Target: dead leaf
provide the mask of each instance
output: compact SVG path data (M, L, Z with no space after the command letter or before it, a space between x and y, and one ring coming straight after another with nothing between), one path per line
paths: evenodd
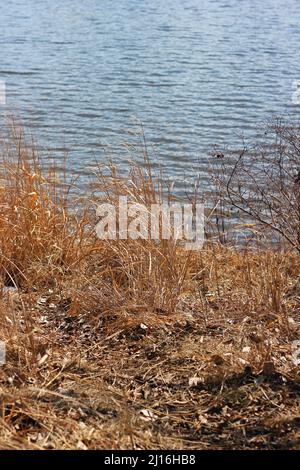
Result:
M215 354L213 356L212 354L211 360L217 365L223 365L225 361L224 360L222 356Z
M154 414L151 410L146 409L142 409L141 411L140 409L140 418L144 420L145 421L153 421L157 419L158 417L158 416Z
M193 387L198 385L200 383L204 383L203 378L199 377L192 377L190 378L189 379L189 387Z
M88 450L88 448L81 440L77 442L76 448L79 450Z
M263 375L268 376L274 375L276 373L276 369L273 361L266 361L263 366L263 372L262 370Z

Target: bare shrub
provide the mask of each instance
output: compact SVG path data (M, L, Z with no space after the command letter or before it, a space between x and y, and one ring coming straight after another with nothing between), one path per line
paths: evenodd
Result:
M222 189L222 193L227 203L245 215L248 221L254 221L268 236L273 233L286 241L300 253L300 124L290 125L278 118L268 125L264 133L264 138L257 144L248 146L245 144L237 156L224 157L217 179Z

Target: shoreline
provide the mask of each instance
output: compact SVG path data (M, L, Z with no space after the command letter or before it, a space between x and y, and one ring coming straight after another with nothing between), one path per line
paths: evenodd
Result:
M25 144L21 130L13 127L10 147L2 150L0 193L0 340L6 344L6 362L0 368L1 412L0 449L299 449L300 381L297 342L300 336L300 299L299 254L293 246L282 245L282 249L264 249L260 239L268 236L266 231L257 232L256 251L245 245L242 249L222 242L218 229L200 251L185 251L173 238L157 242L151 239L100 240L95 233L96 215L89 205L77 212L70 206L67 187L58 185L54 169L43 169L33 148ZM116 201L120 194L129 194L132 200L149 204L158 199L161 194L149 167L132 165L129 179L119 178L118 168L111 163L109 175L99 173L95 181L107 201Z

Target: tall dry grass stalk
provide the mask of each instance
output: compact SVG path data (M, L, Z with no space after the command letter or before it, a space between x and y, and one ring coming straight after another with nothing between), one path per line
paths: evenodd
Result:
M176 306L185 287L191 253L184 251L176 239L158 241L152 240L99 240L95 232L97 203L106 202L117 203L119 195L128 196L128 203L140 203L150 208L151 204L174 198L168 185L163 183L162 175L154 173L147 155L144 155L144 165L130 164L127 176L121 176L117 166L110 162L105 169L99 166L92 184L91 194L84 195L87 204L76 209L76 201L70 197L71 184L65 174L52 165L45 165L40 157L32 140L27 138L22 128L12 121L8 129L8 134L1 146L0 181L0 282L3 287L19 287L37 291L44 287L66 286L70 299L70 311L72 315L86 313L97 319L114 318L136 322L140 317L150 314L174 314Z
M9 126L6 137L1 143L0 158L0 283L7 286L21 286L32 287L43 282L50 283L55 280L56 276L66 273L71 264L81 255L80 244L84 235L86 224L84 217L77 219L74 212L70 213L69 200L70 187L64 175L59 174L55 166L49 165L45 168L32 141L26 137L22 128L12 121Z
M146 239L107 240L102 246L104 259L104 269L103 274L117 292L129 300L133 309L141 310L142 309L173 313L184 285L188 270L188 264L191 254L183 250L178 241L174 237L167 240L156 241L150 238ZM143 167L130 162L127 176L122 177L117 168L112 162L106 167L99 166L96 176L95 186L102 194L94 199L94 203L109 202L118 208L119 196L127 196L128 205L134 203L141 204L150 211L152 204L160 204L164 201L171 201L175 199L166 183L164 187L162 175L154 172L147 157Z
M117 208L119 196L126 196L129 203L139 203L150 209L151 204L177 200L159 170L154 171L149 159L146 144L143 151L144 165L129 163L127 175L121 174L117 166L111 162L106 165L99 165L93 179L89 194L83 195L86 202L76 209L76 200L70 197L71 184L65 174L52 165L44 165L32 141L27 139L23 129L12 121L9 127L8 137L2 141L0 169L0 282L2 286L25 287L28 291L40 289L44 286L65 289L70 301L70 311L73 316L83 312L101 321L110 320L135 322L150 314L174 314L182 297L196 286L199 292L205 293L207 279L203 280L204 273L209 269L210 284L213 277L218 297L222 297L224 270L220 272L219 253L223 250L215 243L209 242L205 249L197 253L185 251L175 238L157 241L152 239L100 240L96 237L95 227L97 222L96 207L103 202L113 203ZM280 310L281 296L278 292L284 282L273 269L269 286L275 291L271 295L274 308ZM247 282L247 303L258 296L267 278L264 274L261 280L261 289L256 285L252 287L251 278ZM251 272L248 262L244 264L247 274ZM237 260L242 255L234 252ZM251 263L256 259L250 253Z

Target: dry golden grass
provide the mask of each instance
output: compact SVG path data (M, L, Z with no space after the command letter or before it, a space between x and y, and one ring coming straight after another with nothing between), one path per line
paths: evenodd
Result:
M116 201L119 195L127 195L131 201L149 205L163 198L163 188L153 173L147 158L144 168L132 164L127 179L121 178L116 167L111 163L106 177L100 167L93 183L94 195L77 209L65 176L42 164L32 143L27 144L23 132L13 124L8 140L2 144L0 170L0 340L7 342L7 363L0 368L0 449L114 449L299 448L300 376L292 356L292 342L300 336L300 307L299 254L277 250L239 249L210 242L199 252L186 252L173 239L158 243L151 240L134 240L100 241L94 231L96 221L93 205L101 200ZM167 189L167 198L173 197Z

